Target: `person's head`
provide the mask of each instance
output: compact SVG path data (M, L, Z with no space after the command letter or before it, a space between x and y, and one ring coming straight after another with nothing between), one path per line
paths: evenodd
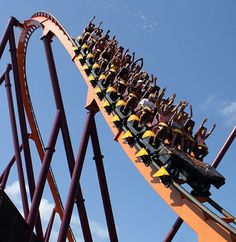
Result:
M149 76L147 72L146 71L142 73L142 77L144 80L148 80L149 78Z
M130 54L126 54L125 59L126 61L130 63L132 59L131 55Z
M143 85L143 80L138 80L137 82L137 86L140 87Z
M95 24L94 23L90 21L88 25L88 28L94 29L95 28Z
M190 119L190 121L189 119L185 125L185 129L188 133L192 133L195 123L194 121Z
M203 137L205 137L207 132L207 128L203 127L200 129L200 133L201 137L205 138Z
M168 114L170 110L168 106L169 105L164 104L162 107L162 111L164 114Z
M139 64L135 64L134 69L134 71L140 71L141 70L141 66Z
M119 65L121 61L120 58L115 58L113 61L114 66L115 65Z
M122 46L119 46L118 51L121 53L123 53L124 49Z
M107 33L104 37L104 40L108 41L110 37Z
M151 93L150 95L149 93L148 99L153 102L157 101L156 100L156 98L155 94Z
M183 110L182 116L183 120L186 120L188 117L188 113L184 111Z
M102 29L98 28L97 27L94 31L95 34L101 36L101 35L103 31Z

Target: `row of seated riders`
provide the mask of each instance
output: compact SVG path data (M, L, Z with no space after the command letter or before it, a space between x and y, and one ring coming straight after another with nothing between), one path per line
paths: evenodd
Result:
M105 88L111 87L111 96L115 100L124 100L123 105L121 108L124 115L129 115L133 112L138 118L138 126L141 127L145 126L155 134L151 143L157 147L162 142L167 142L172 146L177 148L201 160L208 154L208 148L205 141L213 131L216 125L214 124L209 132L204 125L208 119L203 120L197 131L193 134L195 123L192 119L192 106L185 101L181 101L176 105L173 104L176 96L175 92L170 98L164 98L166 88L161 89L157 84L157 78L153 75L149 76L148 72L142 70L143 64L143 59L141 58L134 61L135 57L135 53L129 54L129 50L125 51L123 47L119 46L115 36L110 39L109 30L102 36L101 23L96 27L93 21L94 17L88 24L81 35L75 41L80 51L86 55L86 60L90 63L95 74L99 76L99 80ZM189 113L184 110L189 106Z

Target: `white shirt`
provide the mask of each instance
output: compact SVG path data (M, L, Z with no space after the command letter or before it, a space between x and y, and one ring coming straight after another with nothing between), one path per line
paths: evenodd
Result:
M142 107L146 107L152 109L152 111L155 107L155 104L151 101L146 98L143 98L139 103Z

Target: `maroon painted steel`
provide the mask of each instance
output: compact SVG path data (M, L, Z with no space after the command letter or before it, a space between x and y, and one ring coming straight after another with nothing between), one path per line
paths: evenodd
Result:
M10 64L8 64L5 71L0 78L0 86L5 80L6 73L9 73L12 68Z
M85 198L84 200L83 196L80 184L79 183L77 193L76 195L75 202L77 206L78 211L81 223L81 227L83 232L83 234L85 241L93 241L92 236L90 229L88 218L85 205Z
M29 208L26 190L25 183L24 174L22 164L21 156L19 148L19 142L18 138L16 121L14 107L13 99L12 95L10 79L9 74L10 69L8 65L7 70L9 70L5 72L5 83L7 95L8 104L9 108L9 112L11 125L13 140L14 149L16 162L18 175L20 188L21 194L24 217L27 218L29 212Z
M38 213L39 207L43 192L44 187L46 182L47 176L52 158L54 151L55 146L60 128L61 120L60 114L60 110L58 110L56 114L55 120L54 123L50 136L47 148L46 149L45 154L39 176L37 184L33 198L32 203L30 210L29 215L27 219L27 223L29 224L30 230L30 240L33 233L33 228L35 224Z
M13 30L13 26L17 26L19 23L19 22L16 18L12 17L9 20L5 30L2 38L0 44L0 60L1 58L7 43L9 39L10 34Z
M4 82L5 78L5 74L4 72L0 78L0 85Z
M110 240L110 241L114 242L118 242L118 240L115 223L110 199L108 187L106 179L105 171L103 163L103 156L101 153L101 151L98 137L96 125L94 118L93 117L92 127L91 138L94 154L94 158L96 166L97 172L103 203L107 224Z
M174 237L178 231L181 226L183 222L183 221L179 216L176 221L170 230L166 237L163 241L164 242L171 242Z
M23 149L25 160L25 164L28 181L29 188L31 200L32 200L34 194L35 188L35 181L30 150L28 138L28 135L26 121L24 110L23 101L19 77L18 62L17 60L16 49L14 31L11 31L9 37L10 51L11 55L12 65L14 80L16 97L18 112L19 122L20 126L21 134ZM36 232L40 240L44 239L43 238L43 234L40 216L38 216L38 219L36 225Z
M58 242L64 242L66 238L67 234L73 209L74 201L75 198L78 191L78 187L82 170L83 165L87 147L91 128L92 121L94 116L94 112L90 111L92 112L88 112L82 137L81 140L79 149L75 164L74 170L73 171L72 178L66 203L64 214L60 228L58 239Z
M229 136L219 152L214 160L211 165L215 168L217 168L219 164L224 156L228 149L231 145L236 136L236 126L235 126Z
M72 176L74 167L75 165L75 159L70 136L67 122L64 107L59 83L55 64L52 50L51 46L51 42L52 34L49 33L48 35L42 37L45 49L51 80L54 96L55 101L57 109L61 109L61 130L65 148L70 175ZM79 183L78 191L76 195L76 202L77 208L79 215L82 228L82 230L85 241L92 241L92 237L90 229L86 210L82 193L82 190Z
M47 228L45 234L44 238L44 242L48 242L50 238L52 228L56 212L55 208L54 208L51 215Z
M9 174L12 167L16 160L15 155L14 155L8 164L4 171L2 175L2 179L0 179L1 180L0 189L0 190L4 190L5 189ZM21 152L23 148L22 144L21 146L20 144L19 151L20 152Z

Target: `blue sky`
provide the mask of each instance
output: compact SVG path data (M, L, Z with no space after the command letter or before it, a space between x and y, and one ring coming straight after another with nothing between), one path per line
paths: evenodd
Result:
M160 87L167 87L167 95L177 92L177 100L186 99L193 105L194 119L198 125L204 117L208 118L208 128L216 121L217 128L207 142L210 152L206 159L210 164L213 159L236 123L236 100L235 96L236 86L235 82L236 78L236 4L234 0L224 1L217 0L201 1L168 1L152 0L147 3L143 1L108 0L80 1L27 1L5 1L1 4L0 27L1 35L10 16L14 16L21 21L30 17L33 13L42 10L52 13L64 26L73 37L79 35L91 17L96 15L96 23L103 21L104 30L110 29L124 47L136 52L136 57L144 57L144 69L158 76ZM149 186L140 174L135 169L118 144L112 141L113 136L99 113L97 119L102 151L105 157L104 161L119 238L120 242L143 242L162 241L177 217ZM45 145L47 142L55 110L42 43L39 39L42 32L38 31L33 37L29 47L27 69L32 99ZM58 72L75 153L76 155L86 112L83 109L86 96L86 85L65 51L55 39L53 46ZM95 168L90 151L87 155L82 177L82 184L88 212L96 242L108 241ZM218 169L226 178L226 185L219 190L212 188L213 198L229 211L236 215L235 200L232 196L236 180L235 159L235 142ZM0 145L1 149L0 156L0 169L1 171L12 155L13 151L4 85L0 91ZM68 173L62 144L60 139L58 143L52 166L64 201L68 191ZM179 232L174 241L197 241L197 237L189 227L184 225ZM9 182L8 191L16 201L19 195L16 180L15 170L13 170ZM52 199L47 188L44 194L43 211L49 211L53 208ZM31 143L35 170L39 171L39 160ZM1 74L9 58L7 52L1 61L0 68ZM73 218L74 227L78 227L75 214ZM54 234L57 230L58 224L54 225ZM45 221L49 212L44 215Z

